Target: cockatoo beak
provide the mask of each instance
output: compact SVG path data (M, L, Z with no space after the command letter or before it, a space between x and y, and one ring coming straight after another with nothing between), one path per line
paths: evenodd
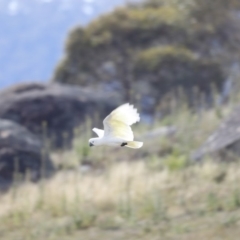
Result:
M90 147L94 146L90 141L89 145Z

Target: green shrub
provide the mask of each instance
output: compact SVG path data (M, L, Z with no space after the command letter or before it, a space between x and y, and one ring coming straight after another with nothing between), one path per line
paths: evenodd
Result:
M155 98L156 102L160 100L158 96L162 96L176 88L182 87L190 98L192 89L195 85L202 92L209 94L211 82L220 89L225 78L226 62L221 52L221 58L211 49L215 49L215 42L220 43L220 51L224 51L225 47L232 44L219 26L225 21L220 21L216 24L206 23L202 24L198 15L194 16L198 5L194 0L148 0L141 3L132 4L117 9L98 18L85 27L79 26L72 30L66 42L65 57L57 66L53 77L53 81L84 86L102 85L118 81L120 85L120 94L125 102L132 100L131 92L139 92L139 82L147 82L151 90L149 95ZM204 5L198 4L201 8L205 9ZM104 67L111 65L111 69ZM199 13L203 12L199 8Z
M187 49L182 47L168 46L161 47L157 46L158 47L152 47L147 49L140 52L136 60L136 69L140 71L141 70L145 72L157 72L161 66L165 64L166 61L170 64L171 64L175 62L192 62L196 60L197 59L195 54L191 51Z
M210 92L213 83L219 90L225 80L224 75L220 65L216 62L196 57L198 56L193 52L186 48L173 46L165 46L163 47L153 47L140 52L136 59L135 70L135 75L137 78L148 79L152 84L154 88L159 88L159 92L165 93L170 91L175 88L176 89L180 87L188 91L192 91L196 85L200 91Z
M168 170L172 171L181 170L187 166L188 164L188 160L186 156L177 152L173 153L174 154L169 155L163 159L163 164Z

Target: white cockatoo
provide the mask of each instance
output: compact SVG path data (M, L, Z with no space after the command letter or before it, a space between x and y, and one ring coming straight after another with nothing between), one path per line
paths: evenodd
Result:
M133 141L134 137L132 130L130 126L136 122L140 121L140 117L137 111L132 104L127 103L120 106L114 110L103 120L104 130L96 128L91 129L98 135L98 138L93 138L89 139L89 146L109 145L110 146L121 146L121 147L125 146L131 148L139 148L143 146L143 142Z

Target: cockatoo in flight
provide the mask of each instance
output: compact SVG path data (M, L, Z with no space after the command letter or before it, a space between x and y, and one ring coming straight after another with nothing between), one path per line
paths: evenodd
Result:
M143 146L143 142L133 141L134 137L132 130L130 126L136 122L140 121L140 117L137 111L132 104L127 103L120 106L114 110L103 120L104 130L96 128L91 129L98 135L98 138L93 138L89 139L89 146L98 146L102 145L115 146L121 146L121 147L125 146L131 148L139 148Z

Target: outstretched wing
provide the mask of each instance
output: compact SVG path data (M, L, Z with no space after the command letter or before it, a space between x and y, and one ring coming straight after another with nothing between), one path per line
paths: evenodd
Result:
M91 129L97 134L99 138L102 138L104 135L104 130L96 128Z
M113 111L105 118L103 122L104 126L104 136L108 137L112 137L121 138L127 141L132 141L134 137L130 126L140 120L140 117L136 110L133 106L128 103L123 105L122 105Z

